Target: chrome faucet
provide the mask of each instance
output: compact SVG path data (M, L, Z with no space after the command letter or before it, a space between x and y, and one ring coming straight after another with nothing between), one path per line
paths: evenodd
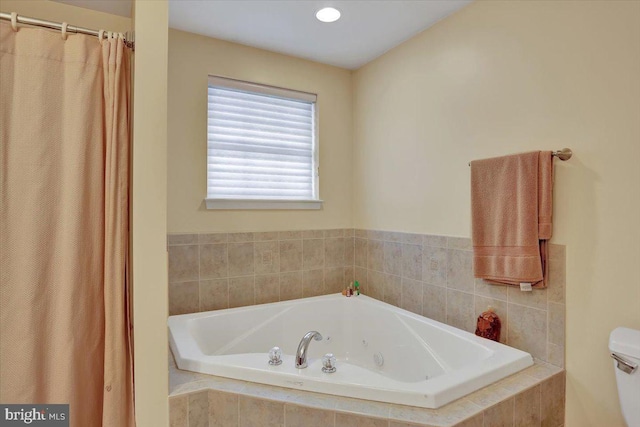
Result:
M311 331L306 333L300 342L297 350L295 360L295 364L296 368L301 369L307 367L307 352L311 339L316 339L314 340L319 341L323 339L322 335L316 331Z

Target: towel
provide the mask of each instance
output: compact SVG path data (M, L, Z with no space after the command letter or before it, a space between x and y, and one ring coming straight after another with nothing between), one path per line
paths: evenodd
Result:
M553 175L552 152L532 152L475 161L471 161L471 191L473 260L474 276L494 283L516 285L529 282L533 287L546 288L548 243L552 233L552 197Z

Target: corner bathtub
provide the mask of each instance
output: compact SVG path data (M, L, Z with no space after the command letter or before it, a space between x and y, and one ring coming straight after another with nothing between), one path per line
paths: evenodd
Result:
M528 353L503 345L362 295L348 298L339 294L290 301L169 317L170 345L179 369L278 386L371 400L429 408L437 408L532 365L533 361ZM303 334L315 329L323 335L323 341L311 341L308 351L308 368L295 369L294 356ZM337 359L337 372L323 374L321 358L325 353L333 353ZM282 365L274 366L268 365L268 351L275 346L282 348Z

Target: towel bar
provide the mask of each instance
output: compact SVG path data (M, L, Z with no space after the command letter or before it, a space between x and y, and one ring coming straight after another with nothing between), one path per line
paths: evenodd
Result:
M564 161L569 160L572 156L572 150L568 148L563 148L563 149L552 152L552 156L558 158L562 161ZM469 165L470 167L470 163L469 161Z

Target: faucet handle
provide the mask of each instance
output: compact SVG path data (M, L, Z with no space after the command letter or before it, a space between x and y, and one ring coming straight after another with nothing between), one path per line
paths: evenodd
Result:
M322 358L322 372L328 373L332 373L336 372L336 358L333 353L326 353Z
M267 362L271 365L275 365L276 366L282 364L282 358L281 360L282 353L281 349L278 346L272 347L269 352L269 362Z

